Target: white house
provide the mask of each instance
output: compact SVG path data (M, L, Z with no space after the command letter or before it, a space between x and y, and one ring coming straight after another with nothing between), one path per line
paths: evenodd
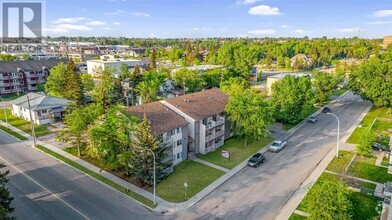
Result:
M129 72L130 71L134 71L133 70L136 65L140 66L144 65L143 64L141 60L133 60L118 59L114 60L88 60L87 63L87 70L88 74L95 75L96 75L98 70L102 69L102 70L108 67L114 70L118 76L121 72L121 66L124 62L128 67Z
M31 114L33 122L37 125L54 123L60 121L63 117L68 104L70 104L72 101L65 99L51 96L47 94L40 92L36 93L30 92L30 93L12 101L11 100L12 108L12 114L16 116L24 119L29 121L31 120L30 115L29 108L31 110ZM29 107L27 97L29 98L30 104L30 108Z
M166 79L164 83L159 87L159 91L163 93L165 92L169 92L173 91L175 86L175 82L174 81L170 79Z

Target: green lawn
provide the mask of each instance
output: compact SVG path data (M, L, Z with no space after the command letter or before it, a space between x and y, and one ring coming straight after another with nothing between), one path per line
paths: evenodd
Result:
M25 94L21 94L16 93L12 94L1 95L1 98L5 100L5 101L12 100L13 100L20 97L24 95Z
M356 153L344 151L339 151L339 158L334 157L334 158L331 162L326 169L327 170L338 173L343 174L350 161L355 154Z
M166 200L170 202L181 202L185 201L193 196L224 174L224 172L194 161L187 160L182 162L174 167L174 172L168 176L165 180L158 184L157 189L157 193L161 198ZM187 196L185 198L184 183L188 184L187 192Z
M104 183L125 194L126 194L136 200L152 208L156 208L152 201L131 191L124 188L119 185L100 175L69 159L40 145L37 145L36 148L42 151L75 168L85 173L94 178L99 180Z
M337 96L337 97L341 95L347 91L349 89L343 88L342 89L338 89L333 92L334 93L330 95L332 96Z
M353 205L354 209L354 214L352 219L358 220L362 220L375 219L375 217L379 217L380 215L376 210L378 198L374 196L370 195L365 195L367 194L357 192L353 192L351 195L351 201ZM381 207L379 210L381 211Z
M215 164L229 169L232 169L243 161L248 158L261 149L271 142L273 140L270 138L264 138L260 141L255 141L251 143L244 147L244 140L242 139L231 138L231 139L225 141L224 145L219 148L214 152L212 152L206 155L199 155L200 160L201 159ZM230 159L224 158L221 155L221 150L230 151Z
M358 220L362 220L374 219L380 215L376 210L378 198L372 195L367 195L366 193L358 192L352 192L350 195L350 199L353 205L353 219ZM315 184L319 184L320 180L326 178L330 180L336 181L340 181L340 177L327 173L323 173L320 177ZM369 183L357 181L358 185L362 187L370 189L374 189L376 185ZM307 195L296 209L306 212ZM289 219L302 219L297 217L299 216L295 216Z
M381 165L385 166L389 166L389 158L388 158L384 156L382 161L381 164Z
M289 220L304 220L308 218L303 216L302 216L295 213L294 213L290 216Z
M6 110L7 114L8 123L17 128L31 135L32 135L31 124L30 122L13 115L12 114L10 109L8 109ZM50 131L48 130L46 125L35 125L37 124L34 125L36 136L42 136L50 133ZM2 109L0 112L0 120L4 121L5 123L5 117L4 112Z
M392 119L392 114L387 115L388 109L389 108L377 108L373 106L366 115L363 119L360 124L354 131L348 139L346 143L359 144L360 137L361 137L364 131L370 127L373 122L375 118L387 118ZM388 128L392 128L392 122L387 122L377 120L379 121L376 121L372 128L372 129L376 134L380 134Z
M20 140L27 140L27 138L12 130L4 126L0 125L0 129L6 132Z
M357 156L351 166L349 170L348 174L352 176L361 178L369 180L380 183L384 183L388 181L392 181L392 174L388 174L388 169L386 168L380 167L375 165L376 157L368 157L370 158L365 157Z

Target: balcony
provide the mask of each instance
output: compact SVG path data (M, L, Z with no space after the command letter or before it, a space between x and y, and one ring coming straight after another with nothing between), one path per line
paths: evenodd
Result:
M11 86L11 83L0 83L0 87L7 87Z
M222 139L221 141L216 143L215 146L215 148L217 148L221 147L224 143L224 142Z
M222 136L224 134L224 130L219 130L221 131L216 131L215 136L216 137Z
M215 123L217 127L218 126L224 124L225 120L223 117L218 117L218 119Z
M205 124L206 130L216 127L214 126L216 126L214 121L210 121L206 126Z
M41 120L50 119L51 117L51 115L50 114L46 114L44 115L38 116L38 119Z
M27 80L28 84L35 84L39 82L36 80Z
M173 143L173 139L171 138L169 138L169 139L158 144L159 147L165 147L169 146L172 147Z
M206 135L205 142L208 142L214 139L215 138L215 134L211 134L207 136Z
M215 146L216 145L212 144L208 146L207 145L205 153L207 154L208 153L214 150L215 148Z

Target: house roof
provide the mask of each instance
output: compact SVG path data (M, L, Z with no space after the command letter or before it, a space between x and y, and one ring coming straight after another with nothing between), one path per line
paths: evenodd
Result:
M58 60L34 60L16 61L4 62L0 62L0 73L16 73L18 68L22 69L26 71L42 71L44 66L45 67L49 69L61 62L65 63L66 64L70 60L64 59L60 59Z
M172 130L177 128L185 126L189 124L185 119L159 102L152 102L141 105L129 107L127 110L133 115L139 118L143 118L146 114L147 119L151 124L152 133L156 134L156 135L164 133Z
M299 59L305 59L305 60L309 58L304 54L297 54L291 58L291 62L292 60L293 62L297 59L301 60Z
M172 106L178 109L187 115L195 120L200 120L207 117L218 114L224 111L229 99L229 95L217 88L206 90L177 97L169 99L165 99L163 102L169 103Z
M30 92L28 94L16 99L12 101L11 100L11 104L28 109L29 109L28 105L27 96L29 97L31 110L36 111L46 109L56 109L56 111L60 108L65 108L67 104L72 102L72 101L65 99L52 96L49 95L44 93L36 93Z

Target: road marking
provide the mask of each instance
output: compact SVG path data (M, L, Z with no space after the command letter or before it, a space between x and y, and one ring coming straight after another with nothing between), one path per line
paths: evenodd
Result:
M90 218L89 218L85 215L70 204L68 203L45 187L28 175L26 174L15 166L11 164L11 163L4 159L5 158L0 157L0 160L4 161L5 163L9 165L16 170L26 177L39 186L48 192L56 198L62 202L76 212L86 219L90 220Z

